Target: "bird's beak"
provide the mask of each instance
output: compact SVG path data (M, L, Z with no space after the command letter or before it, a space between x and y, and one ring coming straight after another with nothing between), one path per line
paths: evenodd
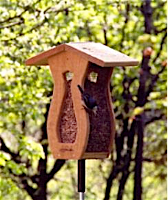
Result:
M92 111L93 111L94 115L98 114L97 113L98 108L99 107L95 106Z

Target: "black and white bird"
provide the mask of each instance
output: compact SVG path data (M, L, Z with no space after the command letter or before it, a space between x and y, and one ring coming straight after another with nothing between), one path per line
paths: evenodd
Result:
M97 104L96 100L94 98L84 91L80 85L77 85L78 88L81 93L82 100L85 108L86 108L87 111L93 111L94 114L96 114L98 105Z

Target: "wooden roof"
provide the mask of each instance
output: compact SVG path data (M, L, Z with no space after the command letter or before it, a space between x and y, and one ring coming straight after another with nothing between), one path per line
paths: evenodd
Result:
M74 53L79 55L91 62L103 67L125 66L134 66L138 64L138 61L126 55L106 46L100 43L88 42L79 42L75 43L65 43L50 49L35 56L31 58L26 61L26 65L48 65L48 58L52 56L55 56L56 54L68 51L74 52Z

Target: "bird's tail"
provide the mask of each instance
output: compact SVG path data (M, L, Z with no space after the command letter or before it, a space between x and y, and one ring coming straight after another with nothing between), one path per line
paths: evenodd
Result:
M81 86L79 85L77 85L77 86L80 91L82 95L84 92Z

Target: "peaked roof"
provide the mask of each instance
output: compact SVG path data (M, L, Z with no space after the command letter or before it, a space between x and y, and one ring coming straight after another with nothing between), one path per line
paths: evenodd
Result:
M91 62L103 67L125 66L133 66L138 64L138 61L126 55L106 46L100 43L88 42L78 42L76 43L66 43L52 48L33 57L27 60L26 61L26 65L48 65L48 58L62 52L70 51L78 54L86 59Z

